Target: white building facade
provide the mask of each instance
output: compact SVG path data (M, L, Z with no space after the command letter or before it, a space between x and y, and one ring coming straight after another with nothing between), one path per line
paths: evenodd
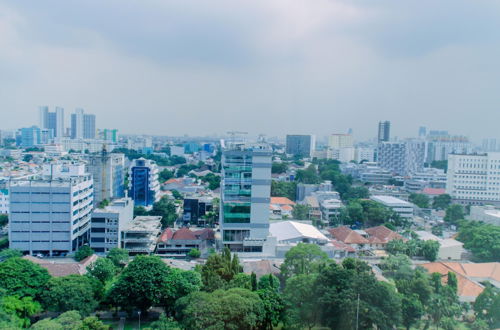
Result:
M496 152L483 154L450 154L448 157L448 166L446 192L457 202L466 205L480 205L487 204L500 205L500 153Z
M89 242L90 228L90 218L92 210L93 194L93 183L92 176L85 172L84 164L49 164L44 166L42 177L26 180L14 180L10 182L10 215L9 234L10 248L19 250L30 254L61 255L75 251L80 247Z

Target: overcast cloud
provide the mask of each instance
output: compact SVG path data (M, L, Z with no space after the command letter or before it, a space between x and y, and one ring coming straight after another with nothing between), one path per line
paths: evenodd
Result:
M342 132L352 128L357 139L374 138L378 120L392 120L394 136L416 135L418 126L423 125L436 129L448 129L451 133L468 135L476 140L485 137L499 137L500 105L500 2L478 0L408 1L248 0L131 1L121 0L0 1L0 128L12 129L37 124L37 106L44 105L65 107L67 116L77 107L96 114L99 128L117 128L124 133L142 133L168 135L205 135L235 130L279 136L288 133L313 133L319 135Z

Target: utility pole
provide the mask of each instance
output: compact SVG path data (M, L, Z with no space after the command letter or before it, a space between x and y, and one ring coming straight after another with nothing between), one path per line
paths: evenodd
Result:
M360 298L360 294L358 293L357 301L357 305L356 320L356 330L360 329L359 328L359 310Z

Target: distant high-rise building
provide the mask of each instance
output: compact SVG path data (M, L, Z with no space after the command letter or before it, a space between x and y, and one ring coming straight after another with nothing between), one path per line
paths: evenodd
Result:
M71 114L71 138L74 139L83 139L83 130L84 124L83 118L84 114L84 110L79 108L75 110L75 113Z
M83 109L77 108L74 114L71 115L71 139L95 139L96 135L96 126L95 122L96 120L95 115L91 114L85 114Z
M394 174L406 176L423 170L425 154L425 142L419 141L407 141L403 142L381 142L378 146L378 163L381 168L391 171Z
M108 200L109 201L116 198L124 197L124 174L125 158L124 154L116 153L109 153L104 150L102 152L86 155L85 159L87 162L86 168L89 173L93 175L94 181L94 205L97 205L104 200Z
M154 161L141 158L132 161L129 171L129 195L134 201L137 206L149 206L158 201L160 197L159 194L158 167Z
M90 218L92 209L93 193L93 183L92 176L86 172L83 164L72 164L61 163L44 165L42 174L38 177L30 179L10 180L9 247L29 254L60 255L75 251L80 247L89 242L90 232Z
M95 125L96 118L94 114L84 114L83 119L83 138L86 139L95 139L96 135L96 123Z
M427 128L423 126L422 126L420 127L419 128L419 132L418 134L419 138L425 138L427 134Z
M269 234L269 207L270 199L272 151L266 144L253 145L237 144L226 146L222 156L222 173L220 219L223 245L229 247L232 251L249 252L263 252L263 247Z
M105 129L102 131L102 139L106 141L114 142L114 143L118 142L118 130L116 129Z
M304 157L311 157L313 152L315 148L315 137L312 135L286 135L286 153L289 154Z
M352 135L348 134L333 134L329 136L328 141L328 146L330 149L351 148L354 146L354 140Z
M64 119L64 109L60 107L56 107L54 112L50 112L48 106L40 106L39 109L39 129L48 129L52 130L52 135L55 137L60 138L64 137L65 130Z
M390 141L390 128L391 124L390 121L380 121L378 125L378 142L386 142Z

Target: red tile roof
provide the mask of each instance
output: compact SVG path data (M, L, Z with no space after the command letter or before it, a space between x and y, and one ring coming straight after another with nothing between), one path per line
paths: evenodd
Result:
M441 279L444 284L447 282L447 278L448 272L454 272L457 277L457 285L458 283L457 292L458 296L463 297L470 297L474 299L481 294L484 289L484 287L478 283L470 279L462 274L458 273L444 263L442 262L435 262L431 263L427 263L420 265L429 271L429 273L437 273L441 274Z
M365 229L365 232L370 236L368 240L372 239L374 243L376 243L375 237L382 244L386 244L390 241L396 239L398 239L406 241L404 237L384 226L375 226L377 227L373 227Z
M369 241L359 234L346 226L342 226L340 227L332 228L328 230L333 237L338 240L344 243L349 244L367 244L370 242Z
M423 194L435 196L436 195L441 195L446 193L446 189L440 188L432 188L426 187L428 188L424 188L422 192Z
M166 228L160 236L158 240L158 242L166 242L166 241L171 239L173 235L173 232L171 228Z
M87 267L96 260L98 259L98 256L94 254L94 255L88 257L79 262L58 262L54 260L48 260L35 257L29 255L23 256L23 258L39 265L47 270L51 276L55 277L59 277L71 275L83 275L87 273Z
M185 227L182 228L174 232L172 239L173 240L197 240L197 238L193 232L189 229Z
M286 205L293 205L297 204L286 197L271 197L271 201L270 202L271 204Z

